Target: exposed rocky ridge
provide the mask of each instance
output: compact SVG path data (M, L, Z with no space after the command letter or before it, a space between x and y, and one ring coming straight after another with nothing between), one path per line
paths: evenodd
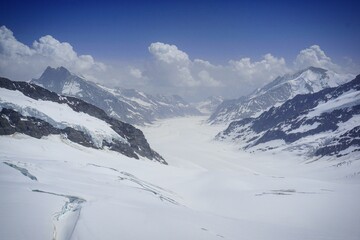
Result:
M278 106L299 94L314 93L326 88L336 87L354 78L354 76L350 74L345 75L341 75L331 71L319 68L310 67L294 74L290 74L277 78L273 81L249 95L238 99L224 101L209 118L209 123L229 123L232 121L239 120L250 117L256 117L273 106Z
M102 86L86 80L71 73L65 67L54 68L48 67L39 79L33 79L31 82L62 95L76 97L94 105L104 110L109 115L127 123L140 125L152 123L156 119L190 115L198 115L201 113L185 101L178 95L167 96L157 95L155 96L132 89L123 89L119 88L113 89Z
M230 140L235 141L240 144L243 149L256 149L256 145L263 150L270 150L274 148L284 147L290 149L299 148L303 148L307 155L320 156L346 155L352 152L356 152L360 151L360 132L359 128L360 116L360 74L352 81L335 88L328 88L313 94L298 95L278 107L273 107L256 118L248 118L238 121L232 122L227 129L217 135L217 139ZM284 142L274 142L274 140L280 140Z
M74 97L64 97L41 87L37 85L24 82L17 82L4 78L0 78L0 87L14 91L19 91L26 96L36 100L49 101L67 105L76 112L82 112L99 119L109 124L116 133L127 141L126 143L114 139L110 142L104 141L101 147L107 147L111 150L119 152L127 156L139 159L138 155L166 164L166 161L157 153L151 149L141 130L136 128L131 125L110 117L101 109ZM38 138L52 134L61 134L65 136L70 140L80 144L84 146L97 148L87 133L69 127L61 129L55 127L45 121L35 117L24 116L17 112L7 107L2 107L0 121L1 126L0 135L8 135L17 132L26 134Z

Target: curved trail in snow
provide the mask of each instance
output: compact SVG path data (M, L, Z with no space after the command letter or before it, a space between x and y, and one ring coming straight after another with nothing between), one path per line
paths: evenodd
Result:
M65 203L60 211L54 214L54 227L53 236L52 240L70 240L75 230L78 221L80 216L82 205L86 200L79 197L68 195L61 194L34 189L33 192L42 193L63 197L67 199Z

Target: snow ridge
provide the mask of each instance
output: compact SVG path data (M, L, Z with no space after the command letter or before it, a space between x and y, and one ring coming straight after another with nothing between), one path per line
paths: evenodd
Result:
M223 123L229 123L232 121L239 120L250 117L258 117L263 112L268 110L273 106L279 106L288 100L300 94L315 93L322 90L322 89L336 87L349 81L355 77L350 74L339 74L332 71L314 67L310 67L291 75L290 74L277 78L273 81L262 88L247 96L234 100L224 101L209 118L209 122L214 124Z

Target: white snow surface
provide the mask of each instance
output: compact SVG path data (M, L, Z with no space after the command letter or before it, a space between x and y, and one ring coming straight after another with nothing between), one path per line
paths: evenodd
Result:
M0 88L0 107L5 107L9 106L20 113L25 116L37 117L48 122L54 126L60 128L71 127L89 134L94 142L98 147L102 147L103 139L110 143L114 139L127 143L127 141L113 130L109 124L99 119L82 112L77 112L72 109L66 104L60 104L55 102L49 101L36 100L26 96L19 91L8 90L4 88Z
M334 110L342 108L355 106L360 104L360 92L358 91L351 90L334 99L332 99L324 103L321 103L317 106L310 112L308 113L306 117L308 118L312 118L315 116L320 116L322 113L334 111Z
M69 95L75 95L81 92L82 92L82 88L81 90L79 82L73 81L67 81L64 85L63 89L62 90L62 94Z
M0 239L87 239L145 239L174 240L194 239L271 240L337 239L359 240L360 206L358 202L360 195L360 161L353 161L351 165L333 166L332 162L322 161L307 164L299 157L288 153L266 154L255 154L239 151L236 146L211 140L224 127L204 125L205 117L187 117L159 121L153 126L144 127L143 130L151 146L165 158L169 166L143 160L137 161L112 151L100 150L82 147L58 136L36 139L23 135L0 136L0 190L2 194L0 201ZM32 180L6 164L12 164L24 169L36 177L38 181Z

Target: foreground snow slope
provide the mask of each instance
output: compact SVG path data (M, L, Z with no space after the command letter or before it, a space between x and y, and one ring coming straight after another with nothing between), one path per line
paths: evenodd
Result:
M133 126L110 117L102 110L95 106L78 99L71 97L65 97L49 91L39 86L25 82L19 82L0 77L0 135L10 135L16 133L22 133L37 138L51 135L59 135L86 147L103 148L110 149L121 153L127 156L137 159L141 156L166 164L166 161L157 153L151 149L145 137L141 131Z
M156 126L143 128L151 145L160 151L169 162L169 166L147 161L135 161L115 152L86 148L56 136L38 139L19 134L0 137L0 190L2 194L0 201L0 239L188 239L355 239L359 239L360 208L358 202L360 195L360 176L352 174L360 167L358 161L354 161L352 166L333 167L331 162L319 162L304 165L301 160L290 155L256 155L238 151L235 146L211 140L222 127L202 124L205 118L193 117L159 121Z

